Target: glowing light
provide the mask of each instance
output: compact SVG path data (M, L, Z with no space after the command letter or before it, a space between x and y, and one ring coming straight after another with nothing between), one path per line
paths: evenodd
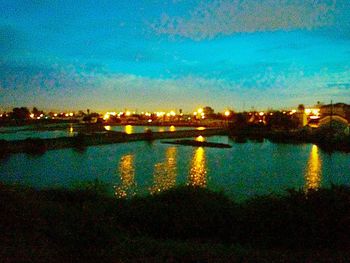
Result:
M197 112L194 112L193 115L197 115Z
M43 114L40 114L40 117L43 117Z
M71 135L74 131L72 124L69 129L69 133L71 133Z
M201 114L202 112L203 114L203 109L201 108L200 108L196 111Z
M170 115L172 116L176 116L176 115L175 111L170 111Z
M72 118L73 114L72 111L70 114L69 112L69 116L71 116Z
M175 126L171 125L169 129L169 131L173 132L177 130L176 129Z
M319 188L321 183L321 171L322 163L320 157L319 158L318 147L314 144L311 149L311 151L308 162L305 174L305 189L306 191L311 189L315 190Z
M169 147L166 151L166 157L165 161L160 163L156 163L154 166L154 183L150 190L151 193L154 193L166 190L172 187L176 184L177 168L176 161L177 147Z
M29 117L34 118L34 114L33 113L29 115L31 116ZM1 116L2 116L2 115L1 114Z
M120 178L121 182L119 186L115 187L115 195L120 198L135 195L135 186L136 188L135 179L134 159L134 155L128 154L130 155L125 155L121 157L119 164L119 170Z
M148 119L148 123L151 123L152 121L152 119Z
M57 115L59 114L55 113L54 116L57 117Z
M320 119L320 117L318 116L310 116L310 119Z
M206 173L207 175L206 160L205 151L203 147L198 147L195 151L192 161L189 177L189 184L193 186L197 186L204 187L206 186Z
M67 113L66 112L65 117L68 117L70 115Z
M104 129L108 131L112 130L111 129L111 126L104 126Z
M259 115L262 116L264 115L264 112L259 112Z
M37 117L37 119L40 119L42 117Z
M204 142L205 140L206 139L202 136L200 135L196 137L195 140L199 142Z
M203 127L198 127L195 129L200 130L205 130L207 128Z
M125 133L128 134L132 134L133 132L133 126L131 125L126 125L125 128Z
M308 115L311 115L318 116L320 112L320 109L314 108L307 108L309 109L305 109L305 113Z
M304 113L305 111L305 114L310 115L312 110L310 109L305 109Z
M230 116L230 111L226 110L224 114L226 117Z
M108 120L110 118L110 114L108 113L106 113L103 118L104 120Z
M312 109L312 114L315 115L319 115L320 109Z
M128 116L132 115L131 114L131 112L130 111L126 111L125 115Z
M110 117L111 116L116 116L117 115L116 112L109 112L105 113L105 114L103 118L104 120L108 120ZM119 114L118 115L119 117Z

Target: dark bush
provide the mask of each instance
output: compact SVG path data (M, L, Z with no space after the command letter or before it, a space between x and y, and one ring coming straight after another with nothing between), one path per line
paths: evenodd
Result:
M41 155L45 153L47 149L47 146L44 140L39 138L29 138L25 140L25 152L29 154L37 155Z

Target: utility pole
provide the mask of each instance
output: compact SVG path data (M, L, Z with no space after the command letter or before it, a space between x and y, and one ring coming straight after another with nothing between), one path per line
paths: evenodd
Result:
M330 120L330 129L332 132L332 123L333 109L333 102L331 99L331 105Z

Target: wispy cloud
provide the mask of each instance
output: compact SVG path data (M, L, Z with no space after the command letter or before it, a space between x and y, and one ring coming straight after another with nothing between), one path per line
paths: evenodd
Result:
M247 0L216 0L212 1L203 1L189 13L188 17L172 17L167 14L163 14L161 18L152 24L152 27L156 33L177 36L185 37L197 40L214 38L219 35L227 35L244 32L254 32L284 30L306 29L309 30L332 25L334 22L336 6L336 0L322 0L318 1L312 0L261 0L257 1Z
M18 67L11 70L8 65L0 68L3 77L0 80L0 105L34 105L47 108L72 108L72 105L78 105L78 109L90 107L98 110L124 109L124 108L149 110L181 108L188 112L199 106L208 105L219 111L229 106L237 110L242 110L242 104L246 103L246 110L253 106L262 110L272 106L276 108L292 107L300 103L312 104L318 101L349 101L350 68L335 72L324 70L310 74L292 68L287 71L276 70L272 67L267 67L264 71L241 78L235 79L229 79L211 76L183 75L170 78L154 78L132 74L110 73L75 65L63 66L55 66L50 68L29 66Z

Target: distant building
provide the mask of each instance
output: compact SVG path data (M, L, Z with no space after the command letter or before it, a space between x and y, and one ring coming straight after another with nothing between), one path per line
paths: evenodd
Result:
M337 103L335 104L330 104L321 106L320 111L321 118L324 118L328 116L339 116L341 121L342 119L346 120L349 124L350 120L350 105L343 103Z
M350 116L350 105L342 103L337 103L335 104L331 104L322 106L320 109L320 114L321 116L319 122L319 127L330 125L332 122L333 128L337 129L338 130L342 130L347 134L349 134Z

